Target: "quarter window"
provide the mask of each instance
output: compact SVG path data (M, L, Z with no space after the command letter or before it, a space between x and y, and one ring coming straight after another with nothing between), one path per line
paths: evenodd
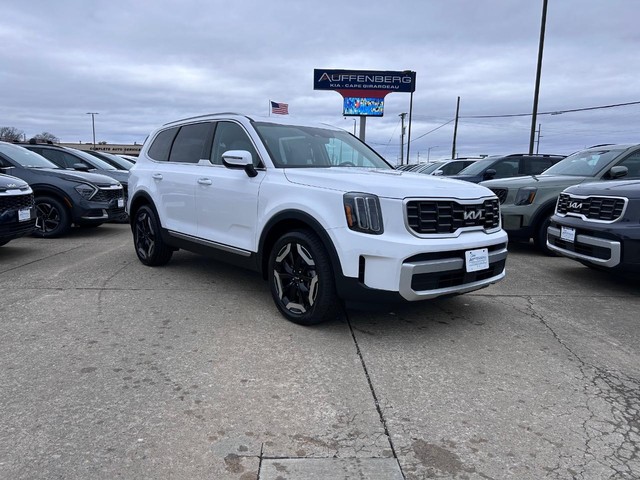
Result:
M178 130L178 127L161 131L155 138L148 152L149 157L157 161L168 161L171 146Z
M640 152L631 155L621 162L619 165L627 167L628 171L627 175L622 178L627 179L633 179L640 178Z

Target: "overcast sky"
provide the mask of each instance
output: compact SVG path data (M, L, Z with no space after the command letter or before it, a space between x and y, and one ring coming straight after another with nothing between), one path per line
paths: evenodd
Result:
M228 111L267 116L269 100L289 103L290 118L328 123L353 131L354 119L342 117L342 97L334 91L313 91L313 70L322 68L364 70L416 71L410 154L412 162L451 157L457 96L461 98L456 150L458 156L528 152L543 0L321 0L216 0L200 1L4 0L0 18L0 127L16 127L28 137L47 131L66 142L92 142L91 116L86 112L99 112L95 117L96 141L115 143L141 143L153 128L169 121L202 114ZM640 2L633 0L549 0L538 112L544 113L640 101ZM640 104L555 115L539 115L536 123L541 124L540 153L568 153L598 143L640 142ZM386 96L384 118L367 118L366 141L392 162L400 156L400 113L409 112L410 93L394 93ZM469 117L528 114L521 117L473 118Z

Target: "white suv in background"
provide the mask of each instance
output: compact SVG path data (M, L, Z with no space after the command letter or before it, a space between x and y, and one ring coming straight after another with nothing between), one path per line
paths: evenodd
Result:
M344 302L414 301L467 292L491 285L504 277L508 238L501 228L498 198L489 190L475 184L398 171L365 144L344 130L324 125L302 125L280 118L259 118L233 114L217 114L181 120L162 126L150 135L130 173L128 205L135 249L140 261L149 266L165 265L178 248L211 255L260 272L268 281L277 308L287 319L300 324L314 324L338 314Z

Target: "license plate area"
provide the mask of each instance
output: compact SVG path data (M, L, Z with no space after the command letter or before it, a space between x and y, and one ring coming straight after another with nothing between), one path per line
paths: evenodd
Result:
M576 233L575 228L569 227L561 226L561 239L568 242L573 243L575 242L575 237Z
M482 249L470 250L465 252L465 267L467 273L483 270L489 269L489 263L488 248L482 248Z
M30 207L25 209L19 209L18 212L18 218L19 222L27 221L31 219L31 211Z

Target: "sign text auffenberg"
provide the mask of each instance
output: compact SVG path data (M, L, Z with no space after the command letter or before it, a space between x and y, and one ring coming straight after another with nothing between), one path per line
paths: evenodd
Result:
M411 92L415 91L415 72L409 71L405 72L385 71L362 71L314 69L314 90L339 90L343 89L364 90L386 90L390 92Z

